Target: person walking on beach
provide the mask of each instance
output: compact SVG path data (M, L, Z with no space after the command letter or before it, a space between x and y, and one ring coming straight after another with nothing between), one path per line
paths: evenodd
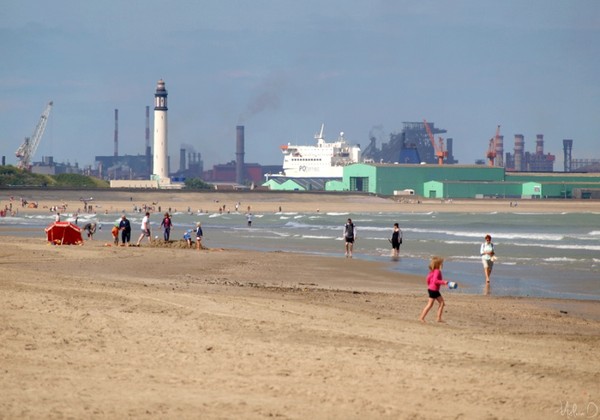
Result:
M203 232L200 221L196 225L196 231L195 229L196 237L196 249L199 250L202 248L202 243L201 245L203 234Z
M425 322L425 318L436 301L438 302L437 322L443 322L442 317L445 304L444 300L440 292L440 285L449 285L448 281L443 280L441 270L443 265L444 259L440 257L435 256L430 259L429 269L430 271L426 279L428 290L429 299L420 316L419 320L424 323Z
M125 215L122 215L121 220L119 223L119 228L121 232L121 239L123 246L129 246L131 238L131 224L129 220L127 219Z
M482 260L484 271L486 283L486 288L489 288L490 282L490 277L492 270L495 258L494 246L491 241L491 237L489 234L485 236L485 242L481 245L480 249L480 253Z
M172 222L169 213L165 213L165 214L160 226L163 230L164 238L165 242L169 241L170 237L170 233L172 226Z
M250 227L251 227L252 223L252 215L251 213L247 213L246 218L247 216L247 226Z
M389 240L392 246L392 255L393 257L397 257L399 256L399 252L400 246L402 242L403 235L398 223L394 223L393 228L392 235L390 239Z
M343 235L345 243L345 256L348 258L352 258L353 249L353 245L357 236L356 233L356 228L351 219L349 217L344 227L344 231Z
M148 241L151 245L151 240L150 221L149 219L150 213L146 211L145 215L142 220L141 225L141 233L139 237L136 245L139 246L141 241L144 237L148 237Z

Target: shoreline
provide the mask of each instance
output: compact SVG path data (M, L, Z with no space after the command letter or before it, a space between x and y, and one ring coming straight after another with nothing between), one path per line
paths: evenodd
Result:
M83 212L84 202L94 206L94 211L130 212L133 205L141 206L146 205L155 207L155 211L165 211L170 207L179 211L196 211L200 209L216 212L223 205L232 210L236 203L240 203L239 212L246 212L249 205L252 212L278 212L280 205L283 212L369 212L374 211L419 213L424 212L501 213L575 213L600 212L600 201L582 200L552 200L498 199L451 200L414 198L410 197L382 197L370 194L314 192L284 192L270 191L228 192L212 191L208 192L170 191L72 190L24 189L0 190L0 207L3 208L11 203L22 211L27 211L36 214L48 212L50 207L66 205L67 213ZM33 209L20 207L21 196L29 202L39 202L39 208Z

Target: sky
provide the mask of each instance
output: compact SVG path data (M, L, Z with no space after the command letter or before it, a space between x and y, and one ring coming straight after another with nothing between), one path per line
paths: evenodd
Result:
M179 168L179 148L201 153L205 168L235 160L236 125L245 125L245 162L267 165L282 164L280 144L314 144L314 135L324 122L326 139L334 140L342 130L348 142L366 147L372 134L382 142L402 129L402 122L426 120L447 131L445 138L453 138L455 158L463 165L485 158L489 141L500 124L506 151L513 151L515 133L525 136L525 151L535 152L535 135L544 134L544 152L556 155L555 171L563 171L562 139L573 139L573 159L600 158L600 0L414 0L176 0L169 2L150 0L106 0L94 2L75 0L11 0L4 2L0 20L0 153L9 165L18 163L14 153L25 138L31 136L48 101L55 102L34 161L53 155L54 161L89 166L96 156L114 154L114 110L119 109L119 154L144 154L146 121L145 108L150 105L152 134L153 99L157 81L164 78L168 92L169 150L172 171Z

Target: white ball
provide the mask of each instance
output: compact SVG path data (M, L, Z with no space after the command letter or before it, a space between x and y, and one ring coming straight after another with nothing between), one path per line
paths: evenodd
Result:
M155 235L155 239L158 239L158 235Z
M451 289L456 289L458 285L457 284L456 282L448 282L448 288Z

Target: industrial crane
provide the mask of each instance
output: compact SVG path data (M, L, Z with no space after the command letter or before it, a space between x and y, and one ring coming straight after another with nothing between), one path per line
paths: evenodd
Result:
M494 138L490 139L487 153L487 157L489 166L494 166L495 162L495 159L497 155L496 152L496 145L498 144L498 140L500 133L500 125L498 125L497 128L496 133Z
M434 150L434 155L437 157L439 165L443 165L443 161L447 156L447 152L444 147L444 140L439 136L439 144L436 144L435 140L428 123L424 118L424 123L426 131L428 135Z
M53 101L50 101L43 112L31 138L25 138L25 140L17 150L16 153L16 157L19 158L19 162L17 166L22 169L30 169L31 165L31 161L38 147L44 132L51 109L53 105Z

